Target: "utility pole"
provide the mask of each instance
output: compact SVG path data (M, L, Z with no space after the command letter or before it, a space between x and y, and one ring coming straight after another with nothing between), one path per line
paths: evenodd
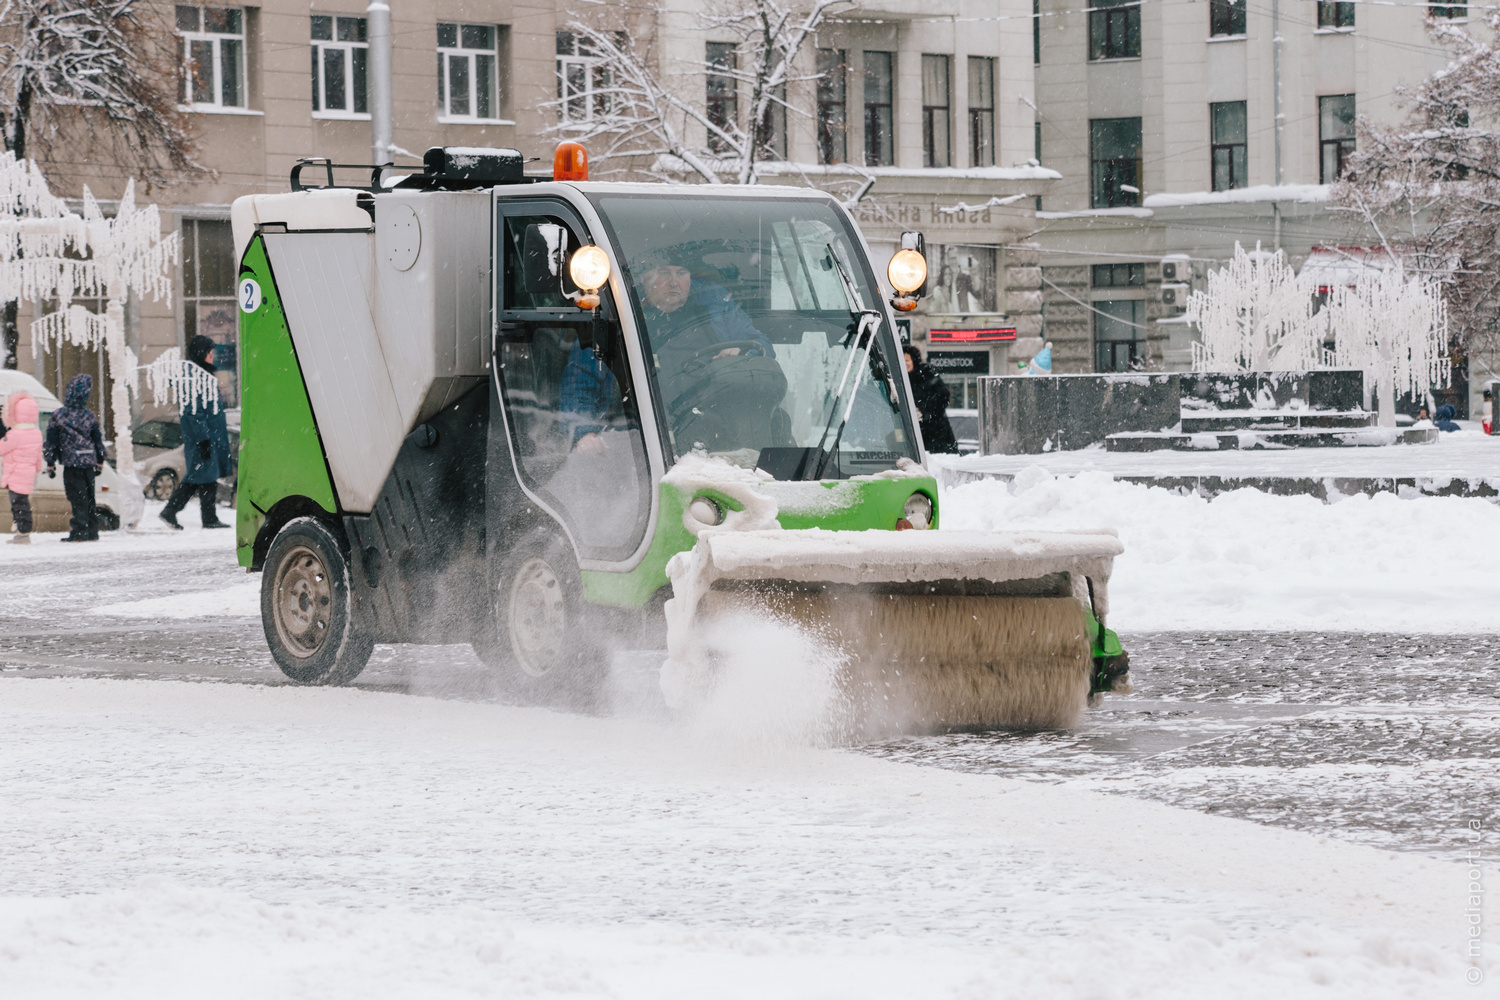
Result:
M1282 54L1283 40L1280 29L1280 0L1272 0L1271 21L1273 52L1273 102L1274 124L1274 183L1279 188L1283 183L1283 134L1284 122L1282 76ZM1273 238L1275 250L1281 250L1281 216L1279 202L1273 200Z
M372 132L372 148L374 165L393 163L393 128L390 8L385 0L370 0L366 13L369 45L368 70Z

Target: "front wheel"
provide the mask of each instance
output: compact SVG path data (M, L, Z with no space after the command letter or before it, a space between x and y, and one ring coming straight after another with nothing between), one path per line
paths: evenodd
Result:
M296 518L283 527L270 546L264 566L261 593L263 627L274 660L287 677L302 684L344 684L354 679L363 669L373 649L372 633L364 624L354 598L352 574L344 538L316 517Z
M501 563L492 593L492 632L474 646L484 662L496 671L502 686L523 701L584 710L596 709L605 674L603 653L587 620L580 574L571 552L560 540L539 534L515 547Z

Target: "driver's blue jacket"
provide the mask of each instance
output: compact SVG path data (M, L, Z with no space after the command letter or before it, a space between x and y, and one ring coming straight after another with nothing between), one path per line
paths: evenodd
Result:
M564 369L560 385L559 408L570 427L572 440L603 430L602 418L608 411L615 386L615 376L592 350L575 343ZM767 357L775 357L774 349L766 336L756 329L746 314L721 286L694 280L685 310L706 314L709 327L716 342L753 341L763 346ZM669 340L661 336L666 324L662 313L647 307L646 312L647 335L652 339L652 351L659 355Z

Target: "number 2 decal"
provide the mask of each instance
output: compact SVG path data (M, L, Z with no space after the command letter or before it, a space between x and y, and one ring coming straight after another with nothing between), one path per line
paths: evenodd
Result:
M242 311L246 313L252 313L260 307L262 300L262 290L255 278L244 278L239 285L239 304Z

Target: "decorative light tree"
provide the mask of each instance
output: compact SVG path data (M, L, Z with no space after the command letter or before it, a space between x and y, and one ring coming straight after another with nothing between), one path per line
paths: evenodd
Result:
M32 322L33 344L41 350L62 342L104 351L112 384L110 402L114 425L117 472L134 482L129 392L138 387L137 358L126 346L123 309L128 293L171 301L171 269L180 259L177 234L162 235L157 206L136 207L133 181L128 182L114 218L105 217L87 186L84 190L84 215L69 211L65 202L53 195L34 163L0 153L0 303L56 300L57 310ZM203 379L212 377L170 352L148 369L148 380L159 403L163 394L196 399L208 391ZM106 311L101 317L73 302L77 296L105 296Z
M1185 318L1199 327L1202 342L1193 344L1193 366L1195 371L1230 371L1253 370L1301 371L1317 367L1325 323L1314 314L1312 290L1298 278L1282 251L1262 252L1258 243L1254 252L1247 252L1236 242L1234 257L1226 267L1208 272L1206 291L1195 291L1188 299Z
M1436 280L1408 276L1399 257L1390 268L1361 270L1353 285L1334 289L1323 312L1335 336L1335 363L1340 367L1362 369L1367 383L1377 392L1380 426L1395 427L1395 396L1399 393L1425 394L1431 387L1447 385L1449 367L1447 363L1448 321L1446 305Z

